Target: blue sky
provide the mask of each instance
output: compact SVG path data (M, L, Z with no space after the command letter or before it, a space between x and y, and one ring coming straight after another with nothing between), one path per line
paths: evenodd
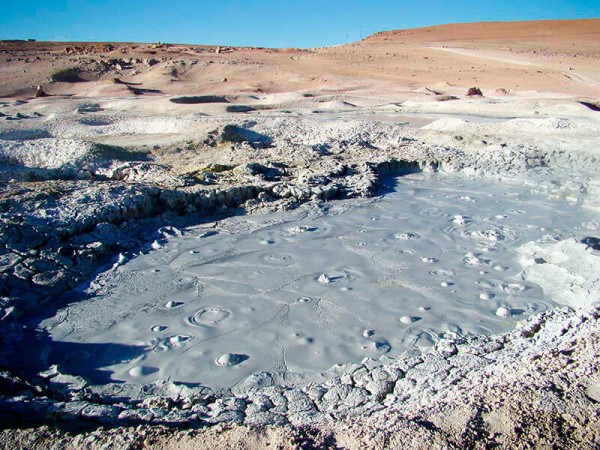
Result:
M378 31L460 22L579 18L600 18L600 0L499 0L494 1L468 0L443 1L439 0L319 0L292 1L288 0L177 0L170 1L142 0L127 1L123 0L0 0L0 39L25 39L75 41L120 41L239 45L275 47L306 47L332 45L354 41Z

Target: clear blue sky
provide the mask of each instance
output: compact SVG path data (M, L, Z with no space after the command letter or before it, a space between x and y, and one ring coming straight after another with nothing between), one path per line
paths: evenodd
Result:
M579 18L600 18L600 0L498 0L494 1L468 0L445 1L441 0L307 0L303 1L281 0L173 0L169 1L145 0L0 0L0 39L26 39L72 41L120 41L239 45L277 47L306 47L332 45L354 41L378 31L460 22Z

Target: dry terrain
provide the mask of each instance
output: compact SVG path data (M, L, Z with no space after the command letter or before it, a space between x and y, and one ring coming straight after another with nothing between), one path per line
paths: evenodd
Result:
M166 381L132 385L111 382L96 384L48 359L51 346L48 330L40 325L88 288L103 285L121 265L183 234L232 230L234 218L262 212L321 210L337 199L370 198L384 193L385 176L419 172L457 173L505 184L516 180L539 193L577 205L591 215L600 212L600 19L585 20L462 24L380 32L353 44L311 49L274 49L166 43L77 43L0 41L0 448L149 448L172 449L211 448L597 448L600 441L600 306L600 220L590 220L569 235L542 239L519 248L524 280L534 280L559 307L524 318L512 332L491 335L447 334L430 346L415 348L394 359L386 356L333 366L319 382L303 383L290 372L262 372L227 390ZM486 255L471 255L477 265ZM496 315L511 315L500 307Z

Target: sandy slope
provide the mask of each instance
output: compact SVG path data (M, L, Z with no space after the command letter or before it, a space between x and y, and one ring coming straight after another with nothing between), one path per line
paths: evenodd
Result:
M257 93L321 90L391 90L393 95L401 91L404 97L415 89L428 87L445 94L464 94L469 86L478 85L490 96L498 88L510 89L517 95L547 93L594 98L600 95L600 69L597 63L600 52L600 20L462 24L378 33L354 44L317 49L287 49L223 48L185 45L22 43L0 43L0 96L14 95L29 96L36 85L43 85L51 93L90 96L133 96L125 85L114 86L109 81L115 76L126 82L142 83L133 87L158 90L166 94L189 94L209 91L214 94ZM86 83L48 85L48 77L56 68L77 66L84 70L83 78L92 82ZM149 68L142 63L120 64L120 70L109 59L130 60L154 58L159 62ZM99 61L109 62L100 66Z

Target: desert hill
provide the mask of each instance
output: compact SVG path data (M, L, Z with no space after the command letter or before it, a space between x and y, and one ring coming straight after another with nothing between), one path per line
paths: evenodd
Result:
M475 41L492 40L530 41L534 40L552 42L559 44L578 42L584 43L597 47L600 43L600 19L582 19L580 20L553 20L531 21L462 23L433 26L420 28L379 32L367 37L362 41L371 43L385 41L426 42L458 41L471 40Z
M568 96L594 100L600 95L600 19L580 20L456 24L377 33L359 42L345 45L310 49L275 49L174 44L20 42L0 41L0 97L29 97L40 84L50 94L95 97L106 95L179 95L192 93L229 94L242 92L267 94L284 92L361 90L395 92L405 97L416 90L427 88L444 95L463 95L470 86L480 86L487 96L497 91L524 96ZM64 69L72 69L79 74L72 79L62 79L54 75ZM127 84L114 86L115 78Z

